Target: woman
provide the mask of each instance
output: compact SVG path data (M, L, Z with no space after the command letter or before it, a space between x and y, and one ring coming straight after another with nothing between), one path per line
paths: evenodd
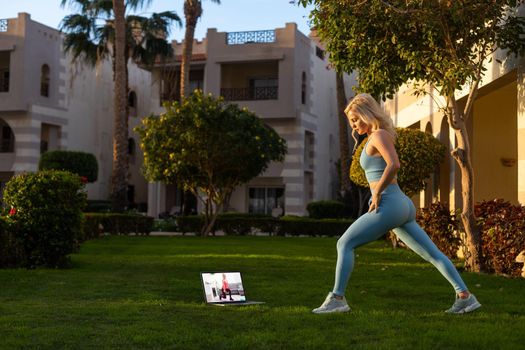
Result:
M230 294L229 295L229 300L232 301L233 301L232 294L231 290L230 290L228 281L225 273L223 273L222 276L222 285L220 299L226 299L226 293Z
M415 208L411 200L402 192L397 183L396 174L400 165L394 146L396 134L391 120L382 110L378 103L369 94L359 94L353 98L346 108L345 113L354 132L362 135L366 133L369 137L360 157L360 162L370 186L372 195L368 212L357 219L340 238L337 243L337 259L334 288L320 307L313 310L314 313L350 312L344 293L354 265L354 249L377 239L391 230L409 247L425 259L433 264L455 289L456 301L447 313L464 313L473 311L481 306L474 295L470 293L453 264L435 245L424 231L415 221Z

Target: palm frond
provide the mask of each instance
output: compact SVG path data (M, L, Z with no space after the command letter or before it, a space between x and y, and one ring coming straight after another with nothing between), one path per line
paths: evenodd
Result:
M65 36L64 41L64 50L71 53L74 61L78 60L80 58L92 66L96 64L99 58L98 51L98 45L93 42L86 33L70 33Z
M88 33L92 31L94 23L94 19L85 15L79 14L72 14L64 17L59 26L60 30L63 32L78 32L80 31Z
M152 0L127 0L126 3L126 8L128 8L132 10L135 10L139 8L147 7L151 4Z

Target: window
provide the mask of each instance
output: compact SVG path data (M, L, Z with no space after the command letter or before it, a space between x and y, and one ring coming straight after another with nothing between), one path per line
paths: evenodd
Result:
M135 140L133 138L129 138L128 141L128 153L129 155L133 155L135 154L136 144Z
M188 92L191 94L192 93L196 90L203 90L203 80L189 80L189 88Z
M306 104L306 74L304 71L302 74L301 95L301 102L302 104Z
M8 51L0 51L0 92L9 92L9 88L10 68L10 52Z
M50 77L50 69L48 65L44 64L41 69L41 78L40 95L44 97L49 97Z
M249 100L261 100L278 99L278 78L254 78L249 80Z
M280 209L284 212L284 188L269 188L262 187L258 188L249 188L249 213L263 214L272 215L274 209ZM283 212L279 213L283 215Z
M324 50L323 50L320 48L316 46L316 56L320 58L322 60L324 60L325 55Z
M128 107L132 108L136 108L137 106L137 97L135 92L133 91L131 91L128 96Z
M137 96L135 92L134 91L130 91L128 95L128 112L129 116L137 117Z
M14 135L10 127L4 121L0 120L0 132L1 130L0 139L0 153L10 153L14 152Z
M305 170L313 170L314 168L314 155L315 137L313 133L309 131L305 131L305 136L304 134L305 139L304 144L304 159L303 159L305 167Z

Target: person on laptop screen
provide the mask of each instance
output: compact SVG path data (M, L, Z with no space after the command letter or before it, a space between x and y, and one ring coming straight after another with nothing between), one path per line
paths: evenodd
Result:
M201 272L201 279L206 303L210 305L224 306L231 305L239 306L240 305L249 305L264 304L264 302L259 301L247 300L247 299L240 272L224 272Z
M230 294L229 295L229 300L232 301L233 301L231 289L229 288L229 284L225 273L223 273L222 276L222 287L220 297L221 301L222 299L226 299L226 293Z

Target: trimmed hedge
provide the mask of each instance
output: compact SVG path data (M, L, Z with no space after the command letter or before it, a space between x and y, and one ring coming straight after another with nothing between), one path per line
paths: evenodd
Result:
M307 208L306 208L309 214L309 217L315 219L340 218L348 217L348 210L344 203L339 201L331 200L325 200L321 201L316 201L308 203Z
M277 234L280 235L289 235L296 236L300 235L315 236L339 236L343 234L354 221L353 219L320 219L320 220L308 218L288 216L280 217L279 228Z
M490 268L491 272L519 277L521 274L522 263L515 263L516 256L525 249L525 206L518 205L514 205L502 199L496 199L491 201L484 201L475 205L475 214L478 219L478 225L480 226L482 239L482 250L486 265Z
M15 176L6 185L3 196L4 201L10 212L9 219L10 223L9 228L16 247L21 247L16 257L18 266L31 268L39 266L56 267L65 267L69 261L68 255L74 252L78 247L78 243L82 236L82 210L85 204L86 196L83 183L78 175L63 171L48 170L35 173L27 173Z
M142 235L149 235L152 230L154 221L153 217L138 215L115 213L85 213L84 240L87 240L100 237L104 233L108 233L114 235L128 235L132 233Z
M224 213L218 215L214 228L215 231L220 230L230 235L247 235L257 230L261 232L266 232L272 235L276 230L275 226L278 220L270 216L257 214L235 213ZM190 232L199 233L204 223L204 217L201 215L192 215L190 216L181 216L176 218L178 228L182 233Z
M96 157L90 153L75 151L57 150L55 151L49 151L42 154L39 163L39 170L62 170L71 172L87 179L87 182L95 182L98 177L98 163Z
M284 216L280 218L276 218L269 216L246 214L220 214L215 224L214 230L222 230L225 234L234 235L243 235L252 234L257 231L267 233L271 235L289 235L296 236L300 235L315 236L338 236L343 234L353 221L350 219L326 219L318 220L309 218L289 216ZM183 233L192 232L196 233L200 232L204 219L202 215L176 217L179 230Z
M89 213L107 213L112 211L112 208L111 201L107 200L87 200L87 204L85 210L84 208L84 212Z

